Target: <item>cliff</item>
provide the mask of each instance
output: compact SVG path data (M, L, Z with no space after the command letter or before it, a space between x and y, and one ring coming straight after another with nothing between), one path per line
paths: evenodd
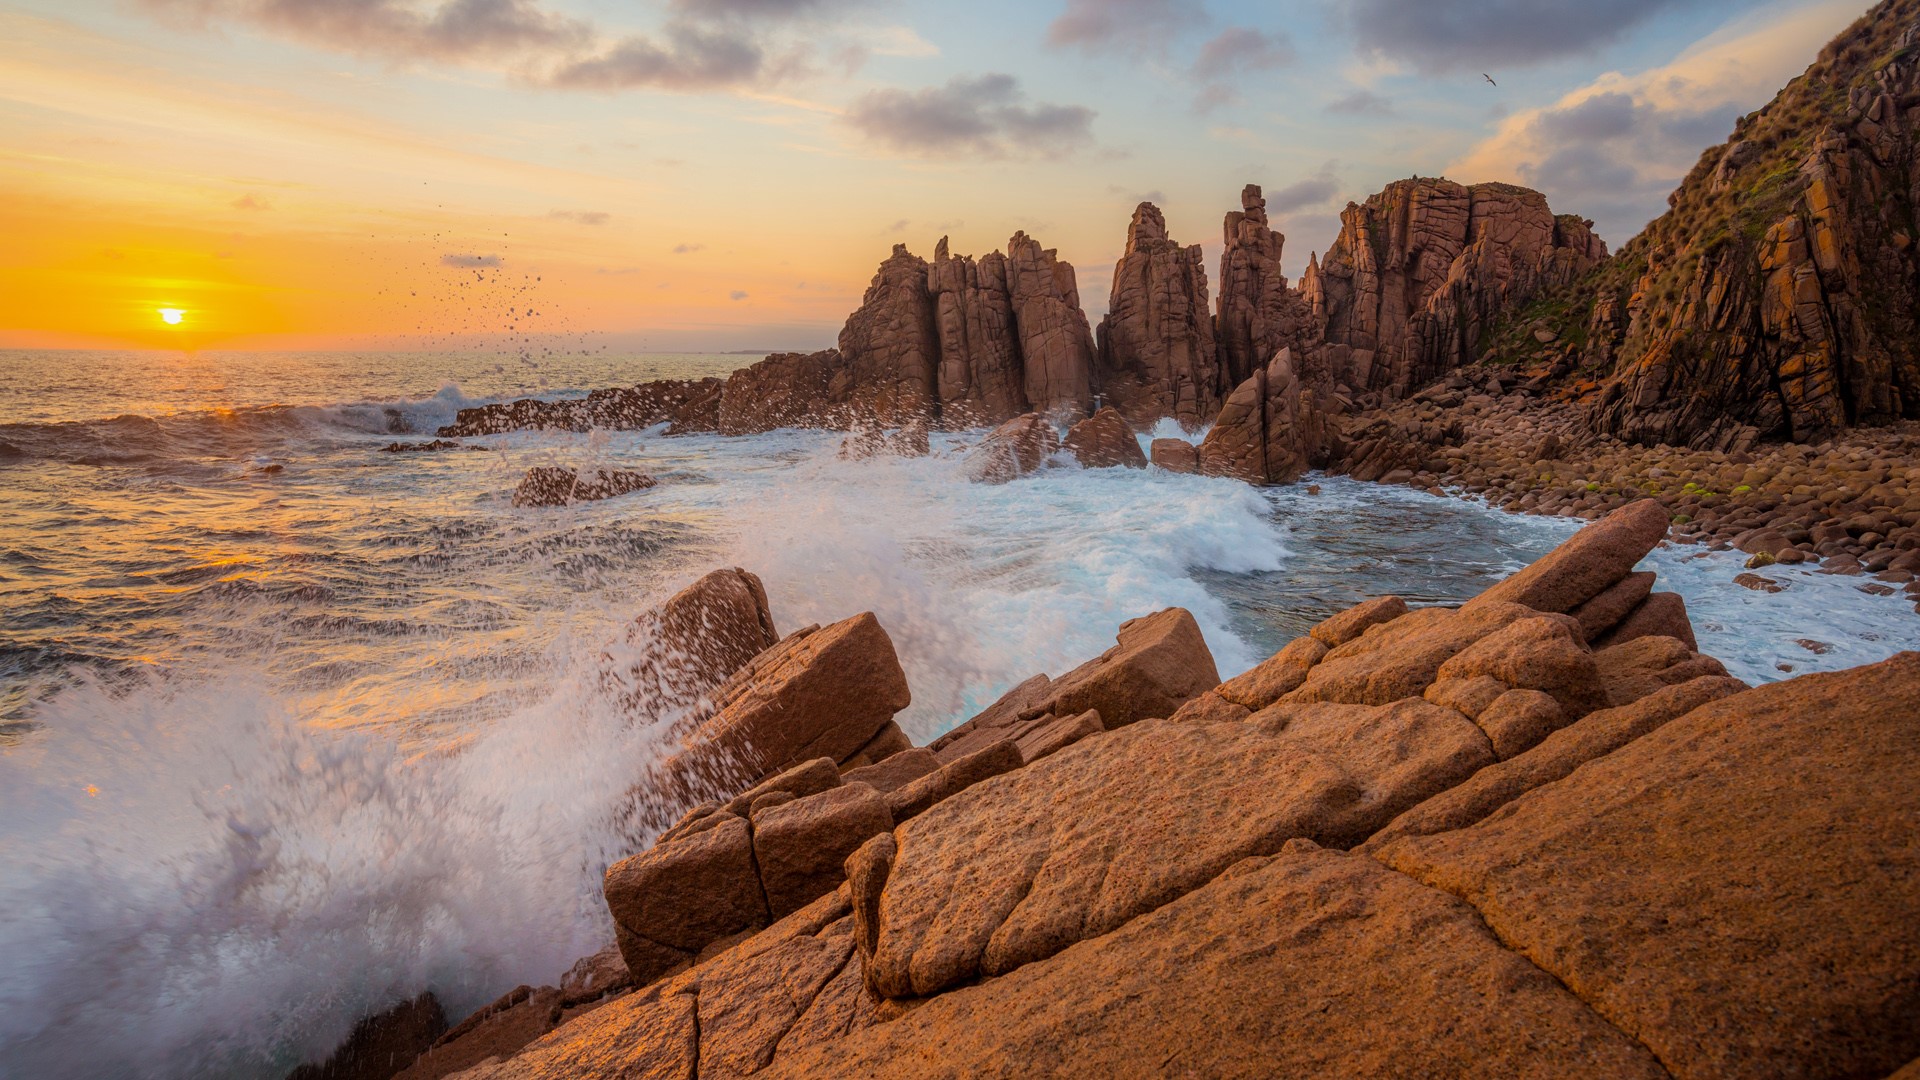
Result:
M1586 377L1601 380L1590 401L1593 430L1637 442L1727 448L1760 438L1818 442L1844 427L1920 417L1920 223L1915 133L1920 124L1920 2L1886 0L1827 46L1812 65L1760 110L1739 120L1729 141L1707 150L1669 200L1670 209L1579 285L1520 315L1499 352L1508 360L1534 355L1533 328L1554 336ZM1576 379L1569 392L1587 391Z

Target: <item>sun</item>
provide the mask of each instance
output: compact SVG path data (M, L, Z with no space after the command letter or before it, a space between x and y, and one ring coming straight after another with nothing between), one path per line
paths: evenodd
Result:
M157 309L162 321L169 325L180 325L183 321L186 312L182 309L168 307Z

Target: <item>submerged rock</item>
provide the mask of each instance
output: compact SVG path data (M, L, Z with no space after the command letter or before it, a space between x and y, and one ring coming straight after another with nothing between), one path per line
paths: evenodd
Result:
M1061 445L1086 468L1103 468L1112 467L1145 468L1148 462L1132 429L1120 413L1110 408L1103 408L1093 416L1071 426Z
M607 499L655 486L658 482L650 476L629 470L598 469L584 474L565 467L542 466L530 468L511 498L514 507L548 507L565 506L577 502Z
M1005 483L1038 470L1060 445L1059 437L1052 424L1037 413L1030 413L1006 422L992 431L965 456L964 467L968 478L979 483L998 484Z

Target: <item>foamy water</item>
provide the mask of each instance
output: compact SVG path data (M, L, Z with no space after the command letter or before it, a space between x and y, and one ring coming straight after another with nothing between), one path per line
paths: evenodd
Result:
M16 512L0 528L0 723L12 723L0 764L0 1076L272 1076L334 1044L364 1011L432 987L455 1017L522 982L546 983L609 939L598 872L634 844L617 807L658 749L652 724L622 711L596 678L628 619L713 567L739 564L763 576L781 631L873 610L893 638L914 693L902 725L924 742L1037 670L1056 675L1108 646L1120 621L1174 604L1194 612L1226 676L1242 670L1327 613L1382 592L1428 602L1461 599L1559 542L1575 523L1495 513L1464 502L1345 482L1263 492L1226 480L1061 466L1002 487L966 483L954 457L976 435L936 435L931 458L841 462L833 433L781 432L741 440L637 433L520 433L480 441L488 453L378 454L399 430L425 434L493 385L407 384L400 359L379 358L396 396L360 404L211 413L186 407L154 420L0 426L0 479ZM1682 548L1655 553L1663 585L1686 595L1706 648L1748 680L1876 660L1920 641L1910 605L1857 592L1857 580L1796 573L1777 597L1731 587L1735 563ZM514 510L507 499L522 470L534 464L640 467L663 481L648 493L564 510ZM680 358L639 372L581 371L572 388L726 369L739 358ZM1793 642L1805 636L1833 646L1820 656Z

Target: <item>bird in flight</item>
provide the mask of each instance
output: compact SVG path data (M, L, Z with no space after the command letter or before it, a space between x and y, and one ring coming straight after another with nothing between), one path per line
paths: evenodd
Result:
M1483 73L1483 77L1488 83L1497 87L1498 83L1494 81L1490 75Z

